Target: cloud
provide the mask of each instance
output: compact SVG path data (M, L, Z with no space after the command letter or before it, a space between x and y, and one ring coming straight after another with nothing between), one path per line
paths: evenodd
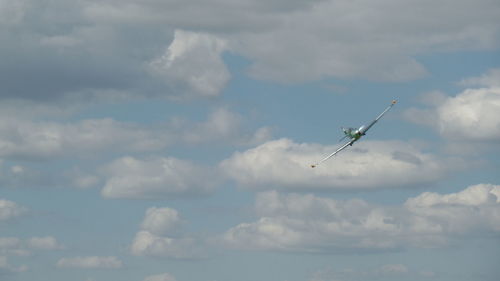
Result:
M432 4L419 1L406 2L404 10L400 2L389 0L375 3L368 1L323 1L315 4L311 8L280 16L276 25L265 32L234 35L241 41L235 43L233 49L252 59L254 63L249 71L258 78L290 82L313 80L329 77L345 78L358 77L374 80L401 81L419 78L426 74L425 67L415 59L415 55L440 51L494 48L498 46L497 35L499 31L499 25L495 23L498 6L487 13L479 7L492 6L486 1L472 5L466 1L453 2L455 10L441 9ZM418 10L420 15L417 19L413 13ZM446 25L438 19L447 19ZM390 10L397 10L401 13L391 13Z
M141 230L137 232L130 248L132 254L138 256L145 256L161 258L182 259L198 259L204 257L203 248L203 240L186 235L182 230L182 224L185 222L181 220L177 210L165 207L161 208L152 207L147 210L144 218L141 224Z
M141 229L148 231L153 234L158 235L162 235L175 236L178 234L179 230L183 223L180 217L178 212L174 209L168 208L164 208L150 207L146 212L146 214L141 225Z
M64 100L68 103L109 100L160 97L177 100L218 96L231 76L220 56L225 49L223 40L214 35L203 32L191 32L179 30L176 26L160 24L134 24L126 28L112 24L95 21L87 16L92 1L77 3L71 3L64 1L53 1L49 3L26 0L19 4L3 4L0 14L9 13L9 16L1 17L6 24L5 32L0 33L0 39L5 43L0 50L0 54L9 58L0 62L0 81L5 89L0 96L5 99L17 98L47 102ZM24 79L29 79L30 83L23 83ZM134 11L141 11L140 6Z
M325 269L314 272L308 280L311 281L329 281L352 280L419 280L423 278L430 278L435 277L435 273L431 271L416 271L403 264L386 264L376 268L364 269L354 268L348 268L340 270L335 270L329 267Z
M163 258L182 259L196 259L203 258L204 256L201 249L200 243L196 238L185 237L175 238L164 236L158 236L146 231L139 231L136 235L130 247L132 255Z
M124 3L112 0L89 3L84 13L92 22L108 23L161 24L183 30L196 30L219 35L226 40L232 52L245 56L253 62L250 71L257 78L290 82L314 80L332 76L338 78L357 77L380 80L398 81L414 79L426 74L426 69L414 58L418 55L440 51L498 48L497 36L500 28L496 20L499 6L486 1L480 1L473 4L466 1L453 1L454 10L437 7L431 3L416 1L406 2L404 8L399 1L386 0L375 3L368 1L315 1L304 3L297 1L268 1L264 3L252 0L238 1L220 1L208 4L201 1L194 1L187 5L178 5L174 2L165 3L151 2L138 4L130 1ZM418 10L419 18L413 15ZM400 13L389 12L396 10Z
M222 107L209 112L205 120L197 121L182 119L174 116L169 122L150 125L145 125L132 122L122 122L110 118L100 119L88 119L72 122L42 121L30 120L10 112L0 117L0 157L18 160L46 160L71 156L82 157L90 157L100 155L104 152L118 153L127 152L147 152L158 151L174 145L179 145L191 144L196 145L213 142L222 142L240 146L262 142L269 138L271 133L269 128L263 127L256 130L243 121L243 117L238 113ZM33 103L23 104L26 110ZM87 177L87 181L92 180L83 174L79 176ZM36 116L28 116L37 120ZM77 183L84 186L84 182Z
M417 108L412 108L405 112L405 117L409 120L415 123L428 126L437 131L441 136L450 141L455 142L473 142L475 147L478 143L491 143L500 140L500 121L496 116L500 109L500 88L496 85L499 85L500 77L498 69L492 69L482 76L462 80L461 84L468 85L479 85L483 88L469 88L460 93L455 96L450 96L428 108L421 109Z
M168 273L163 273L165 274L152 275L147 277L142 281L175 281L177 280L175 277Z
M478 77L472 77L464 79L459 82L459 85L466 86L472 86L493 87L500 87L500 68L494 68L489 70L484 74Z
M397 275L401 274L405 274L409 271L408 267L402 264L388 264L383 266L378 270L383 274L391 275L395 274Z
M64 249L64 246L59 243L55 237L49 236L44 237L34 237L27 239L23 240L17 237L0 237L0 254L10 256L8 255L17 256L31 256L33 251L51 251Z
M20 239L16 237L0 237L0 255L9 256L7 255L22 256L27 256L31 255L31 252L27 250L23 246L21 239Z
M6 0L0 0L0 23L4 25L14 25L18 24L24 19L27 1L22 1L24 0L14 2Z
M153 151L166 147L169 143L169 137L161 131L142 127L136 124L120 122L110 119L88 119L74 123L40 122L19 119L1 118L0 124L0 156L12 158L33 159L45 159L66 156L87 156L104 151Z
M441 195L427 192L409 199L403 205L386 207L374 205L359 199L355 199L343 201L318 197L311 194L281 194L275 191L257 194L255 208L260 218L254 222L240 224L230 229L222 237L229 247L251 250L265 250L301 252L335 253L398 249L412 247L424 248L444 246L458 239L470 237L491 237L490 234L500 233L500 185L480 184L471 186L460 192Z
M13 237L0 237L0 249L4 249L15 248L19 247L21 243L21 241L19 238Z
M0 256L0 274L3 272L13 272L17 273L20 272L24 272L28 270L28 268L26 265L22 265L18 267L13 266L8 262L8 258L4 256Z
M206 121L198 122L192 122L176 118L172 122L175 134L179 136L179 141L191 144L197 144L211 142L219 142L223 141L229 143L237 145L250 145L259 144L270 139L271 131L270 127L262 127L253 132L247 128L244 117L240 114L223 107L213 111L207 116Z
M57 262L56 266L60 268L72 268L93 269L118 269L123 267L123 262L116 257L112 256L105 257L93 256L89 256L87 257L82 257L62 258Z
M230 79L230 74L221 56L222 52L226 49L226 44L223 40L208 34L190 32L179 30L175 30L174 39L164 54L149 63L149 68L152 74L163 79L176 95L182 95L183 98L196 96L207 97L211 97L219 95L222 90Z
M156 199L192 195L200 195L210 193L215 189L218 179L216 171L209 168L192 163L192 162L171 157L155 157L147 159L139 159L132 157L122 157L105 166L102 170L105 175L105 184L101 191L102 196L108 198Z
M179 99L207 98L220 95L231 76L221 56L225 50L248 59L251 64L248 73L261 79L286 82L299 82L322 79L326 77L345 78L363 78L373 80L402 81L420 78L428 72L418 60L417 56L436 52L495 49L499 44L498 6L487 0L446 2L442 7L453 5L453 9L441 8L429 2L410 1L403 4L395 0L373 1L287 1L279 0L262 2L254 0L205 2L193 1L187 4L176 1L83 1L71 2L59 0L47 2L28 0L14 2L3 0L0 6L0 19L4 31L0 33L1 48L0 79L3 88L2 99L21 98L39 101L63 100L72 97L80 101L138 97L142 98L159 97ZM414 17L416 10L420 17Z
M26 213L28 209L12 201L7 200L3 199L0 199L0 221L4 221L12 219L16 217L18 217Z
M220 108L209 114L209 115L206 121L194 124L192 124L190 129L184 129L182 139L189 143L200 143L209 140L214 140L228 138L236 138L240 127L242 117L239 115L224 108ZM185 127L184 123L182 127Z
M458 139L482 141L492 141L500 139L500 121L494 116L500 109L500 88L487 88L485 89L469 89L458 95L450 98L442 105L437 109L438 121L437 128L439 133L446 138L452 139Z
M393 187L413 186L435 181L441 178L449 171L461 167L460 160L452 161L419 151L419 149L407 143L396 141L366 141L358 143L342 152L332 161L328 161L313 170L309 165L318 161L338 148L337 146L324 146L316 144L296 143L288 139L280 139L268 142L243 152L236 152L229 158L221 162L220 169L227 176L242 185L256 189L263 188L295 190L331 190L354 189L373 189Z
M30 248L34 249L47 250L57 250L65 248L61 245L59 243L54 237L50 236L46 236L44 237L33 237L28 240L28 244Z

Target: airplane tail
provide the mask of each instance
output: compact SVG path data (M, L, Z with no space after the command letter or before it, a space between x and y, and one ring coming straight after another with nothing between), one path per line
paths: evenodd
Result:
M352 138L352 132L356 129L352 128L349 128L341 127L342 131L343 131L344 135L340 140L339 138L339 142L340 142L347 138Z
M349 136L348 129L344 127L341 127L342 132L343 130L344 136L341 138L340 138L338 142L340 142Z

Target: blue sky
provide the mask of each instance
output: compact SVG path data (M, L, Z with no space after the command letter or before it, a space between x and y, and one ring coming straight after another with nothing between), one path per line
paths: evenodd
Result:
M307 1L257 0L183 1L61 1L0 1L0 269L0 280L163 281L223 281L496 280L500 273L497 263L500 257L500 168L498 144L500 140L500 4L494 1ZM374 119L395 98L399 103L357 143L313 170L308 166L340 147L341 126L357 127Z

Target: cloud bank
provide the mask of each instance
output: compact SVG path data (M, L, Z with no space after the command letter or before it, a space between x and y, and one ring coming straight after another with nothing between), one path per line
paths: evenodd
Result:
M310 194L281 194L275 191L257 194L255 209L260 218L254 222L240 224L228 230L222 237L229 247L251 250L265 250L303 252L334 253L392 250L411 247L430 248L443 246L463 238L474 236L487 236L500 233L500 185L478 184L456 193L442 194L426 192L407 200L404 204L397 206L378 206L359 199L354 199L345 201L323 198Z
M95 256L87 256L85 257L80 257L62 258L58 260L56 266L60 268L72 268L93 269L118 269L123 267L123 262L116 257L112 256L105 257Z
M12 201L7 200L3 199L0 199L0 221L4 221L9 220L13 218L18 217L26 213L28 209Z
M154 157L146 159L140 159L128 156L120 158L107 165L102 169L105 176L105 184L101 191L102 196L108 198L154 199L176 197L190 195L200 195L212 192L216 186L219 177L213 175L217 172L209 168L195 164L187 160L183 160L171 157Z
M182 225L183 221L179 218L179 214L176 209L166 208L160 208L152 207L147 210L144 218L141 224L141 230L137 232L130 246L130 252L134 255L161 258L165 258L187 260L203 258L204 254L202 248L202 241L196 238L187 235L182 229Z
M319 190L373 189L410 186L431 182L443 177L447 172L461 167L460 160L443 159L422 151L410 144L398 141L364 141L340 153L334 161L327 161L315 169L310 169L310 164L316 162L337 149L337 146L323 146L318 144L296 143L288 139L280 139L267 142L254 148L241 152L236 152L229 158L221 162L220 169L227 176L243 186L254 189Z

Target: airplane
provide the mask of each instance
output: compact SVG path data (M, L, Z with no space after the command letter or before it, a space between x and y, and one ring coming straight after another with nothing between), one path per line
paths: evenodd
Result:
M349 146L351 146L363 136L364 136L369 129L388 111L397 103L397 100L393 100L389 106L379 115L372 122L367 125L360 126L358 129L354 128L341 128L345 136L339 140L339 142L346 138L349 138L349 141L343 145L334 152L329 155L317 163L310 166L314 168L323 162L327 160Z

